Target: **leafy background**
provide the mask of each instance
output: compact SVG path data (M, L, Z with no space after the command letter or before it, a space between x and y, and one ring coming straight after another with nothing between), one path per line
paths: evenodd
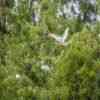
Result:
M100 11L100 1L98 0L92 5L89 1L81 0L75 0L80 2L80 13L76 18L73 14L73 10L70 12L73 16L67 17L63 10L63 6L68 4L71 0L65 1L67 0L37 0L39 1L34 0L14 0L16 1L10 0L0 0L0 100L99 100L100 98L100 40L100 21L99 17ZM67 39L71 41L71 44L65 47L56 44L54 40L48 37L48 32L54 32L55 34L62 35L66 27L70 27L69 35L69 39ZM39 20L36 22L34 19L34 14L39 15ZM91 13L89 16L88 12L94 13L94 19L91 20ZM57 14L57 9L61 9L61 15ZM49 69L42 69L43 66L45 66ZM35 1L39 4L35 5L34 4Z

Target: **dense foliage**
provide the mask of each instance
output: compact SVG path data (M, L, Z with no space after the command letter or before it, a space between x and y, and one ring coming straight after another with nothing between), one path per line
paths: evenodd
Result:
M99 17L100 11L100 0L94 1L96 0L0 0L0 100L99 100L100 98L100 39L100 15ZM54 39L48 37L48 33L51 32L58 35L62 35L66 28L69 27L69 35L67 41L71 41L67 46L63 46L58 43L56 43Z

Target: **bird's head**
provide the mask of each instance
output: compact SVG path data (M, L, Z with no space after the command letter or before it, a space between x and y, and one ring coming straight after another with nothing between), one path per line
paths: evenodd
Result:
M48 32L48 36L50 37L55 33L50 32Z

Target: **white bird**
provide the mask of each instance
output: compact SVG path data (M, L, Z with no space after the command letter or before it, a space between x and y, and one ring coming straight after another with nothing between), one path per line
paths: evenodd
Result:
M68 38L68 34L69 28L66 28L66 29L63 35L62 36L58 36L52 33L49 33L48 36L54 39L55 39L56 42L64 46L68 45L68 41L66 44L65 40Z

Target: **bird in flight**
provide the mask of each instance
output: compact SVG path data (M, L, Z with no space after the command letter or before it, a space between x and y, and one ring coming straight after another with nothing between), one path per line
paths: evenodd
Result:
M66 28L63 35L61 36L59 36L53 33L49 33L48 36L54 39L55 39L55 41L59 44L63 46L65 46L69 44L69 42L65 42L66 40L67 38L68 40L68 36L69 28Z

